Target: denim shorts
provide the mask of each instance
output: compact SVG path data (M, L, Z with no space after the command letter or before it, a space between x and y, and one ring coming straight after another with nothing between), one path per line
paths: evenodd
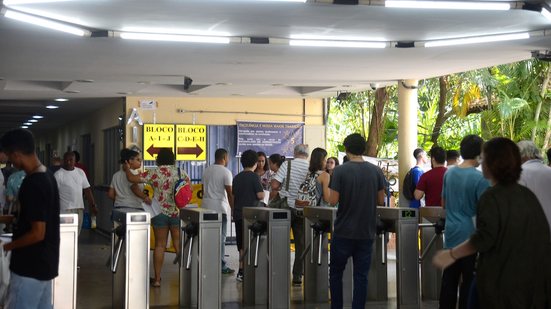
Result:
M180 223L180 221L179 217L170 217L164 214L159 214L151 219L151 224L155 227L160 228L169 227L179 227Z

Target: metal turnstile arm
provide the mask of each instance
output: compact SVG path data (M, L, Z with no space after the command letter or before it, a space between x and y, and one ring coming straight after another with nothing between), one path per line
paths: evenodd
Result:
M192 252L193 240L194 236L190 236L189 239L189 246L187 258L186 263L186 270L189 270L191 267Z

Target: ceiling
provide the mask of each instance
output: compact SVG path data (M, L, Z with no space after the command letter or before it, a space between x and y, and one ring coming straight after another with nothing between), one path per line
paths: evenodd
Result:
M48 116L32 127L43 129L56 127L130 95L135 96L225 97L232 96L261 97L330 97L342 91L358 91L393 83L400 79L421 79L527 59L531 57L531 51L551 49L551 37L535 31L551 30L551 22L538 12L519 9L507 11L469 11L384 8L378 0L366 1L376 5L341 5L312 0L302 3L244 0L82 0L35 0L26 4L13 5L14 0L4 0L4 7L74 23L95 32L101 37L79 37L27 24L0 16L0 133L10 127L17 127L32 114L41 113ZM142 31L172 33L223 33L242 43L218 44L124 40L104 31ZM324 37L339 40L385 41L390 47L383 49L299 47L280 43L297 36ZM423 41L520 32L525 31L538 35L525 40L446 47L421 48ZM55 111L46 111L43 107L59 97L71 99ZM247 44L250 37L269 38L269 44ZM414 48L395 48L396 42L416 42ZM185 91L183 84L185 75L193 80L191 87Z

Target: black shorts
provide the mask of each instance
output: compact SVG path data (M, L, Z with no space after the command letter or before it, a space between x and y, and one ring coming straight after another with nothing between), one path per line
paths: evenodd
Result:
M239 251L243 249L243 220L236 220L234 221L235 225L235 230L237 247Z

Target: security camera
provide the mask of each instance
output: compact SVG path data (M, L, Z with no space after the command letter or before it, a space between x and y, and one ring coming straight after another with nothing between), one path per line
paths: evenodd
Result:
M192 84L193 80L190 78L186 76L184 78L184 83L183 85L184 91L188 91Z
M370 84L369 83L371 90L376 90L378 87L379 86L375 83L371 83Z
M547 50L543 51L541 51L536 50L531 52L533 58L535 58L542 61L551 61L551 51Z

